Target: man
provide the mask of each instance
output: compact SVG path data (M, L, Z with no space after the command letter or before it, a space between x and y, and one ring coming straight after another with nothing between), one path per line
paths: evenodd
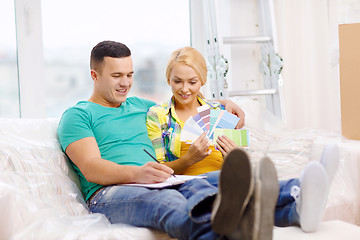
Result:
M172 188L156 189L119 185L126 183L155 183L165 181L174 173L172 169L151 159L143 149L156 156L148 136L145 122L148 109L156 103L136 97L127 97L133 83L133 66L130 50L123 44L111 41L104 41L96 45L92 50L90 62L92 78L94 82L93 92L88 101L81 101L64 113L59 124L58 133L61 146L71 160L80 179L83 193L91 211L105 214L111 223L125 223L141 227L150 227L165 231L172 237L180 239L251 239L258 236L260 240L271 239L272 234L274 209L278 190L276 172L270 160L264 158L257 167L259 174L252 175L251 164L246 154L240 150L231 151L226 158L220 177L219 190L205 179L194 179ZM265 206L272 210L262 212L262 207L256 207L259 196L253 193L254 188L258 195L270 189ZM225 107L241 116L240 128L244 123L244 116L242 110L231 103L224 101ZM209 178L218 179L219 172L209 173ZM256 185L261 181L266 182L266 189Z

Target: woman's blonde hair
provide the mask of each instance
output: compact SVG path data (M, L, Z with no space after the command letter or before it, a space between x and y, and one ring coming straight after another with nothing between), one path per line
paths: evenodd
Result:
M170 78L171 72L174 66L178 63L182 63L194 69L195 72L200 81L202 86L206 83L207 79L207 69L206 62L204 58L201 53L194 48L190 47L184 47L179 49L178 49L171 54L167 66L166 71L166 75L167 81L170 85Z

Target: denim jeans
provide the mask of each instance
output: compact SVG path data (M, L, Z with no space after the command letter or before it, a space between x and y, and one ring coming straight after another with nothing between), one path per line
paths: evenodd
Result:
M161 189L149 189L141 187L119 186L108 186L99 191L92 199L89 203L90 211L94 213L102 213L108 218L111 223L124 223L140 227L148 227L158 229L167 232L171 237L179 239L217 239L220 237L212 231L210 222L212 203L218 191L217 186L220 171L202 174L208 178L202 179L194 179L186 182L176 187ZM280 192L275 211L275 225L281 227L288 226L299 225L299 219L294 198L290 194L291 186L299 186L298 178L285 181L279 181Z
M206 179L193 179L175 187L162 189L150 189L142 187L120 186L117 185L104 187L93 197L89 203L90 211L94 213L102 213L108 218L111 223L124 223L140 227L146 227L158 229L164 231L174 238L181 239L217 239L220 237L213 232L210 223L212 204L218 191L216 187L212 186Z
M279 227L294 226L299 226L299 218L298 214L296 210L296 203L294 198L290 194L292 186L299 186L299 179L291 179L287 180L279 181L279 194L276 206L274 215L275 219L274 224ZM207 181L212 185L216 187L218 186L218 181L219 171L213 171L215 172L206 173L202 175L207 176Z
M296 209L296 203L294 198L290 195L291 189L294 185L299 187L299 179L291 179L289 180L283 181L279 181L279 195L275 211L275 225L279 227L294 226L299 226L300 224L299 220L299 216Z

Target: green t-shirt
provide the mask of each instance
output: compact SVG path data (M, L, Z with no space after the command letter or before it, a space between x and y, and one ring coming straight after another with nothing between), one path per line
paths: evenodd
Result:
M78 140L88 137L93 137L96 139L102 158L122 165L131 165L140 166L149 161L154 161L142 150L145 149L155 156L152 144L148 136L146 125L146 116L148 109L152 106L156 104L152 101L136 97L128 97L126 101L117 108L106 107L89 101L80 101L74 106L66 110L62 116L57 130L60 143L64 152L68 145ZM76 172L79 176L82 190L86 200L99 188L103 186L87 181L77 166L72 163Z

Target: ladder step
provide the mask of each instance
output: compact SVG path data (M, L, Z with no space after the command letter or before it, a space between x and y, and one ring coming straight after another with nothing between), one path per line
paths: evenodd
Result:
M258 90L249 90L233 91L229 91L229 95L230 97L235 96L246 96L263 95L270 95L278 93L275 89L262 89Z
M262 43L269 42L272 40L271 37L267 36L250 36L248 37L223 37L223 43L226 44L240 44L257 43Z

